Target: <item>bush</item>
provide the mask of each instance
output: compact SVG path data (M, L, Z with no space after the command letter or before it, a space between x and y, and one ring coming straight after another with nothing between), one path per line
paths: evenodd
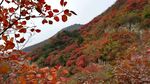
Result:
M113 60L120 55L120 43L117 41L113 41L108 43L101 49L101 54L100 59L104 61L108 61Z

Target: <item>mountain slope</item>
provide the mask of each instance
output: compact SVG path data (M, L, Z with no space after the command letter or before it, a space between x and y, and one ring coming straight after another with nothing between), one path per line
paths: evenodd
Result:
M69 70L69 76L71 79L68 84L84 84L87 80L89 84L97 84L105 82L109 84L109 83L114 84L126 84L137 83L146 82L150 83L150 80L143 80L142 78L136 79L142 75L137 73L141 73L145 76L141 76L146 79L150 77L150 75L144 73L150 73L150 65L148 61L150 58L147 50L150 46L150 30L149 32L150 24L150 0L117 0L116 3L102 14L93 19L93 20L79 29L71 32L64 31L57 36L57 38L51 38L50 42L40 48L34 50L31 54L32 54L33 62L37 62L41 66L54 66L58 64L62 65ZM139 65L144 67L142 71ZM124 73L126 75L120 75Z
M74 30L77 30L83 25L79 24L75 24L70 26L69 26L65 28L64 28L61 30L56 34L52 37L46 40L34 45L28 47L24 49L23 50L23 51L28 52L29 52L35 49L36 48L43 46L48 43L49 43L49 39L53 38L59 34L60 33L64 31L66 31L70 32Z

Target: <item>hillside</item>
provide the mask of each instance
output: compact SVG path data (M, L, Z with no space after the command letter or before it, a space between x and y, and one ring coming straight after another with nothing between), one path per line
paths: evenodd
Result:
M52 37L46 40L34 45L28 47L23 49L23 51L28 52L29 52L39 47L43 46L48 43L49 43L49 41L50 39L55 37L56 36L60 33L64 31L69 31L70 32L74 30L77 30L83 25L79 24L76 24L69 26L65 28L64 28L61 30L56 34Z
M83 26L77 30L74 30L70 32L66 31L61 32L57 36L52 38L48 43L33 50L31 54L32 54L32 61L37 63L41 66L49 66L49 67L57 65L63 65L69 72L65 76L70 78L70 81L68 81L68 84L82 84L88 81L89 84L97 84L102 83L107 84L141 84L146 83L146 84L150 83L150 73L150 62L149 64L150 56L150 29L149 31L150 25L150 0L117 0L115 4L113 5L107 10L102 14L96 17L90 22Z

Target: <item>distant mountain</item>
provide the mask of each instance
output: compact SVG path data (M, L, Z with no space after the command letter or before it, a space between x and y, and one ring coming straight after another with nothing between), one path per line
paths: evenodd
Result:
M61 31L72 31L77 30L83 25L79 24L76 24L72 25L62 29Z
M49 66L49 67L57 65L61 65L65 67L69 72L69 74L65 76L71 78L70 82L64 84L82 84L86 83L91 84L133 84L150 83L150 75L146 73L150 73L149 54L150 51L147 52L148 47L149 49L150 47L150 0L117 0L116 3L106 10L105 12L98 16L88 23L76 30L72 29L70 32L71 27L66 29L70 31L64 31L47 40L46 39L46 44L32 50L31 54L32 62L36 62L41 67L45 66Z
M34 49L42 46L48 43L49 41L48 40L55 37L56 36L60 33L64 31L73 32L71 31L77 30L83 25L80 24L76 24L69 26L65 28L64 28L61 30L56 34L52 37L46 40L34 45L28 47L23 49L23 51L28 52L32 51Z

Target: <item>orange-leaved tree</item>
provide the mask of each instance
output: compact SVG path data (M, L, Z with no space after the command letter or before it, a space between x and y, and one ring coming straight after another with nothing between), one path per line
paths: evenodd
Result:
M26 53L22 52L21 50L35 33L39 33L41 30L37 28L35 24L31 21L40 18L42 24L48 24L52 25L54 21L55 22L59 22L61 20L64 22L66 22L69 16L70 17L72 14L75 15L77 14L73 11L65 8L66 4L67 6L67 1L63 0L60 0L60 5L62 8L61 10L53 8L52 8L50 4L48 4L48 0L47 1L43 0L1 0L0 3L0 84L10 84L11 81L11 84L44 84L42 83L54 84L61 80L58 79L56 73L59 68L60 70L60 66L57 66L53 68L49 69L48 67L40 68L35 64L30 64L30 60L31 60L27 55L26 57ZM27 36L27 33L29 37L25 37Z

